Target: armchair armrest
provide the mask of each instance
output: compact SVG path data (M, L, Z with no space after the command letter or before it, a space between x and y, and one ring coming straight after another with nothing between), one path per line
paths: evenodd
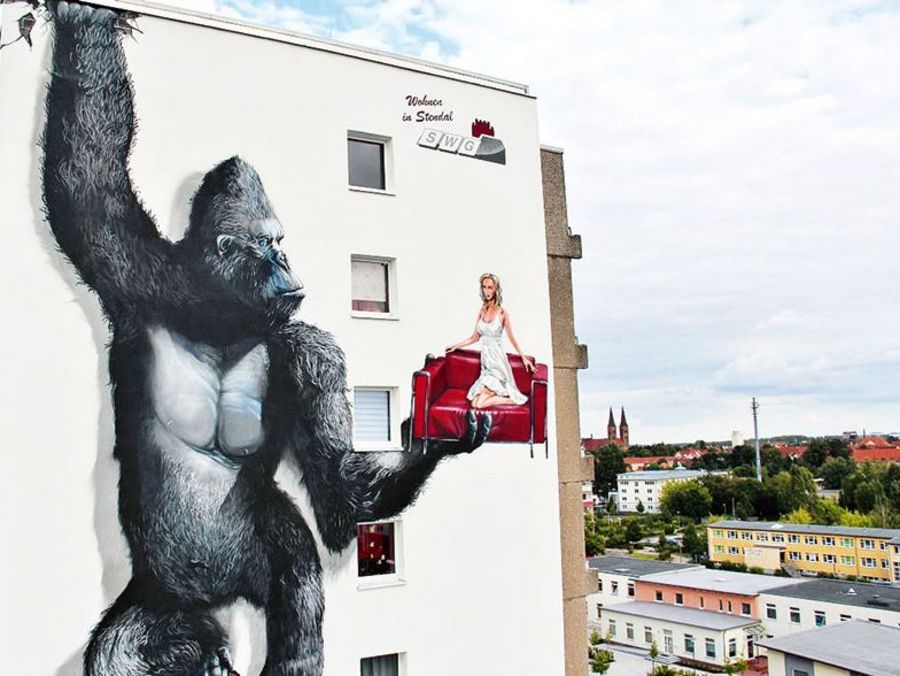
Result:
M533 458L533 443L545 443L545 456L549 455L548 443L546 426L547 408L547 381L536 377L531 381L530 402L531 428L531 436L532 456ZM543 374L546 379L546 372Z
M428 362L423 368L413 374L412 387L412 416L411 433L413 437L423 439L428 438L428 421L431 404L440 397L446 388L445 358L441 357Z

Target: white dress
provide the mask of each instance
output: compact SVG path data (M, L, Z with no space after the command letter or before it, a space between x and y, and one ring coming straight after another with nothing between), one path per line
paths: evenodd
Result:
M480 376L468 391L467 397L471 402L485 387L500 396L509 398L517 405L523 404L529 400L527 396L518 390L502 342L503 325L499 314L490 322L486 322L482 319L478 320L477 329L481 337L481 369Z

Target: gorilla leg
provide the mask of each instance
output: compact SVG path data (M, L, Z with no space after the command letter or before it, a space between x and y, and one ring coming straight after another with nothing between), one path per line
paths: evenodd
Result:
M267 636L267 659L262 676L321 676L323 669L323 650L322 623L324 606L320 563L315 542L308 527L288 497L273 487L271 498L267 502L267 519L266 530L272 570L272 581L266 608Z
M86 676L145 676L149 675L222 676L234 674L227 651L227 640L222 629L205 610L152 607L145 602L137 584L133 580L108 611L93 632L85 655L84 672Z

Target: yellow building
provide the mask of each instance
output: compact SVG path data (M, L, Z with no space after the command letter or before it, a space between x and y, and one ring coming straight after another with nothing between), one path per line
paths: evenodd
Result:
M778 522L720 521L708 526L708 550L711 561L736 563L772 572L787 565L807 574L824 573L843 576L854 576L866 580L900 582L900 578L894 579L893 570L900 570L900 547L889 544L889 540L900 538L900 529L866 528L782 523Z

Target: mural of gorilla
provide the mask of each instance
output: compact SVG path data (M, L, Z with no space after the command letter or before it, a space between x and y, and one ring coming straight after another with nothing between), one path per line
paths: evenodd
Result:
M188 231L179 243L165 240L133 191L127 167L134 130L132 91L121 43L124 18L110 10L62 2L52 7L55 38L44 138L44 197L49 223L62 251L99 298L112 329L109 363L115 413L115 456L120 465L119 516L130 549L133 578L93 631L85 656L85 674L108 676L163 674L211 675L231 672L226 634L211 613L241 598L263 610L267 626L266 675L319 675L323 668L321 564L311 528L317 528L326 547L337 553L354 542L357 523L388 518L407 508L441 459L479 447L491 427L490 415L470 419L466 438L458 442L433 442L425 454L419 441L398 453L353 453L343 354L329 333L292 319L304 292L280 247L283 232L255 170L241 158L228 159L207 173L193 200ZM273 474L286 452L297 462L315 514L315 524L307 524L291 500L277 487Z

